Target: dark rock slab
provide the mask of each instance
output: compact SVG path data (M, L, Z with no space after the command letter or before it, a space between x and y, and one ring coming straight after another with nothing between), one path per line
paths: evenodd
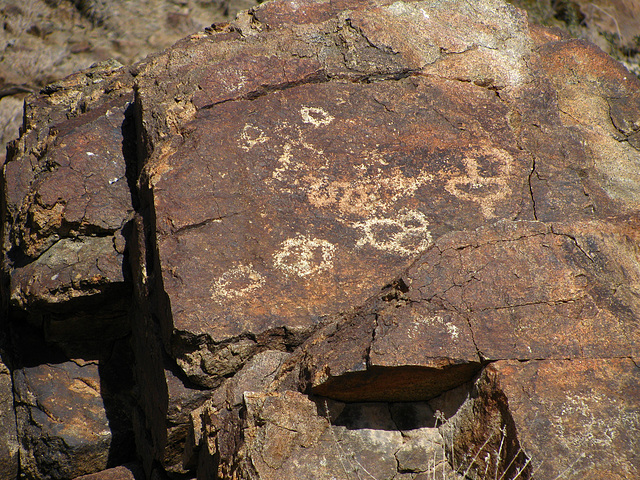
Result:
M46 364L18 370L14 375L16 395L15 402L18 421L18 433L20 444L20 468L29 478L42 479L66 479L103 470L109 466L110 452L113 438L101 391L102 387L97 362L76 361L57 364Z
M14 395L21 468L30 478L65 479L96 472L134 459L135 449L132 422L133 386L132 353L128 338L110 342L92 343L90 348L81 348L69 359L68 345L63 349L48 344L42 336L41 330L26 322L19 322L12 329Z
M629 358L610 359L547 360L522 362L512 361L501 361L491 364L482 374L476 385L476 393L443 429L444 439L454 443L455 461L469 465L473 471L484 472L488 461L490 470L505 471L509 468L524 468L527 475L535 471L535 478L544 479L566 478L571 479L624 479L638 476L640 463L635 442L640 426L638 402L639 372L637 365ZM504 444L498 456L500 442ZM514 466L508 464L515 459Z
M177 46L171 57L161 56L140 66L137 103L145 134L147 155L144 200L153 210L148 219L157 268L156 302L167 302L159 321L166 347L190 379L212 388L261 348L291 348L291 334L308 334L322 318L347 310L374 295L438 237L453 229L476 228L487 220L532 215L528 182L532 160L520 150L507 121L508 109L492 89L457 79L453 70L442 76L418 76L418 69L439 58L439 53L427 61L397 36L396 27L403 21L417 29L419 17L445 15L439 6L355 7L348 20L339 15L302 31L276 23L277 32L237 23L243 37L230 30L201 38L195 36ZM472 30L462 24L477 15L466 9L456 21L457 47L461 52L473 44L462 38ZM527 50L527 41L515 41L504 47L518 58L493 65L504 74ZM526 29L518 12L509 9L497 12L491 21ZM159 70L170 67L185 73L181 80L156 75ZM503 43L496 33L480 50L485 53ZM442 41L442 30L416 47L440 52L425 43ZM207 65L186 70L188 54ZM284 73L272 73L283 58ZM266 63L249 78L247 70ZM284 3L264 9L290 8Z
M154 302L164 304L158 319L166 349L193 382L212 388L262 348L291 348L325 318L353 309L378 292L440 237L452 231L468 231L499 220L585 221L610 215L621 201L625 212L633 210L636 195L616 195L591 148L585 148L594 134L567 121L563 80L572 70L558 59L543 68L544 53L568 48L597 65L607 63L597 52L541 33L530 36L522 15L513 8L489 2L476 11L457 4L459 14L452 18L445 4L399 3L357 3L345 14L339 5L321 3L300 7L278 2L260 7L208 36L194 35L166 53L139 65L137 101L145 145L143 202L152 210L147 217L149 243L155 269ZM465 370L466 377L476 372L478 359L529 355L522 352L490 351L472 338L473 328L459 301L451 308L431 304L424 312L410 314L430 317L441 326L439 335L455 335L457 344L426 355L431 358L453 357L476 366ZM375 330L380 334L369 366L393 367L398 361L415 367L430 367L420 349L405 341L395 359L392 354L403 335L382 312ZM624 101L607 100L615 88L594 84L584 108L612 133L635 134L632 110L622 108ZM635 82L612 63L607 66L616 80L617 95L633 96ZM613 115L595 107L603 102L614 104ZM551 309L591 308L571 303ZM431 348L441 344L428 328ZM179 79L159 73L169 69L180 73ZM406 378L410 384L419 374L412 371Z
M478 371L482 362L498 359L548 359L636 357L640 342L635 324L639 313L638 290L639 268L633 256L637 243L637 229L627 220L623 222L548 225L538 222L499 222L472 232L455 232L441 237L385 292L361 312L326 327L307 341L299 358L307 372L307 385L319 394L342 400L425 400L470 380Z
M133 420L137 451L147 477L151 477L154 471L169 473L178 476L186 474L193 466L182 460L189 432L189 427L192 411L198 408L210 396L210 392L193 385L179 370L172 359L164 351L157 323L157 310L163 306L150 303L149 289L151 285L148 275L152 270L146 268L146 248L142 220L138 215L135 219L129 243L132 257L141 260L132 264L132 273L135 279L134 300L132 311L132 345L135 360L133 365L138 389L137 401L133 414Z
M144 478L141 466L137 464L129 464L121 466L108 469L95 473L78 477L73 480L141 480Z
M16 205L19 209L12 231L14 242L26 257L36 257L53 244L57 239L72 236L112 233L122 228L123 221L131 207L131 197L126 178L126 166L123 156L123 135L122 130L125 106L130 99L125 96L103 104L73 119L51 126L49 144L38 165L32 165L32 171L40 166L41 171L35 171L26 198L10 198L11 206ZM14 183L14 170L22 166L20 161L14 164L11 156L7 164L7 183Z
M359 304L391 279L382 272L407 265L408 259L431 243L433 236L451 227L435 220L431 208L449 217L449 224L480 224L486 216L516 216L529 172L527 162L517 163L518 153L482 145L507 132L498 103L494 118L476 133L479 138L463 134L459 141L469 144L468 156L482 155L488 169L514 169L491 201L482 206L462 193L470 181L460 178L460 184L443 177L438 159L450 155L450 168L465 172L465 152L416 146L411 143L435 130L457 136L441 117L425 112L424 103L436 97L452 111L488 107L496 97L477 87L470 87L463 106L432 82L411 79L370 85L332 84L305 85L250 101L227 102L200 115L194 125L196 129L177 153L168 159L167 170L154 186L158 250L163 271L173 270L162 278L172 306L174 329L198 335L207 334L214 343L240 336L251 328L257 333L282 325L276 318L288 318L287 328L305 328L316 318ZM273 113L250 124L239 111L262 109ZM211 283L203 282L197 266L210 266ZM254 318L255 327L244 327L239 318ZM199 199L196 205L189 202L195 194ZM291 292L288 296L277 295L284 290ZM315 107L304 105L313 98ZM503 123L503 133L494 125ZM336 97L344 99L336 108ZM390 113L379 103L387 103Z
M128 344L131 286L125 254L126 224L132 215L134 198L130 188L134 133L129 107L132 96L132 77L121 65L105 62L45 88L28 99L20 138L9 147L2 173L3 302L6 308L2 326L10 331L15 360L14 372L21 470L31 478L71 478L102 470L133 457L131 356Z
M469 380L480 370L481 360L471 340L460 339L453 323L444 320L439 321L435 315L413 313L403 319L403 311L390 296L392 289L365 315L356 315L348 320L321 330L309 339L301 348L302 353L293 360L299 362L303 372L300 376L302 389L310 388L314 393L343 401L420 401L432 398ZM446 340L441 338L443 330L447 336ZM442 351L450 346L447 355ZM394 304L390 308L386 304L390 301ZM446 318L447 313L440 316Z

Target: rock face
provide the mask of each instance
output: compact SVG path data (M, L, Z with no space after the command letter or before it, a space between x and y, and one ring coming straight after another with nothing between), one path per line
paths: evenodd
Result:
M16 432L16 416L14 412L14 404L11 373L7 366L3 362L0 366L1 370L0 377L0 418L2 419L0 425L0 457L2 461L0 464L0 474L4 478L17 478L19 461L19 447Z
M570 472L571 478L632 478L637 475L638 467L634 433L638 427L638 370L636 364L628 358L589 358L574 360L499 361L494 363L483 372L477 384L480 395L462 406L451 422L451 438L444 433L444 438L450 438L457 449L456 454L462 456L467 448L475 446L478 440L491 434L486 427L501 421L507 423L507 432L515 426L520 448L532 461L531 465L537 470L534 478L552 478L560 472ZM482 422L478 417L477 411L482 411ZM482 466L483 460L476 460L477 466ZM505 418L505 411L511 418Z
M131 280L125 256L125 231L133 213L133 197L127 181L127 156L133 146L126 109L132 98L131 75L105 63L83 73L70 77L31 102L25 113L24 135L11 146L10 160L4 165L3 237L5 265L11 265L10 275L3 281L3 301L9 321L2 324L11 333L14 401L16 412L21 474L31 478L72 478L114 466L133 458L131 349L129 345Z
M19 444L21 473L28 478L59 479L91 475L154 478L362 478L422 480L436 478L633 478L640 475L640 458L633 440L639 432L640 266L639 250L640 81L594 46L527 23L524 12L499 1L377 2L268 2L125 69L104 64L70 78L30 100L22 136L11 147L3 172L4 329L8 332L18 437L6 436L6 459L17 470L14 444ZM135 459L137 467L113 469Z

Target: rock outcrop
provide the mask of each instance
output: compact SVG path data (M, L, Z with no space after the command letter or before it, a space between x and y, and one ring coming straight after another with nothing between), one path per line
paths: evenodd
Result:
M526 13L498 0L295 2L280 0L261 4L230 23L216 25L130 67L102 64L63 81L29 100L22 136L12 144L3 170L4 340L2 358L13 376L0 386L16 414L2 430L0 465L7 465L7 478L69 479L74 478L365 478L410 480L476 478L633 478L639 476L640 388L640 256L640 81L591 44L528 23Z
M234 18L237 12L254 6L256 2L249 0L179 0L4 0L0 6L0 133L0 158L4 161L5 147L8 142L16 138L22 122L23 103L26 96L73 73L105 60L115 59L122 64L130 64L142 59L151 53L168 47L181 38L216 21L220 22Z

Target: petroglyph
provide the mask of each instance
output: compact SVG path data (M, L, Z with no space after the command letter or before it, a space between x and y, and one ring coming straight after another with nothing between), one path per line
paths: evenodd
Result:
M319 208L324 208L336 206L341 214L370 215L377 212L382 213L392 207L399 199L413 196L418 189L432 180L433 175L423 172L415 177L406 177L397 166L385 172L381 171L371 175L363 176L351 181L337 180L330 181L326 178L310 174L303 179L307 185L307 196L311 204Z
M240 146L246 151L250 151L255 145L267 142L271 137L266 136L263 130L255 126L250 124L246 124L243 129L241 134L241 138L245 144Z
M265 282L265 278L253 268L253 265L240 265L229 270L222 274L217 280L212 283L211 289L211 298L219 303L245 296L251 292L264 286Z
M451 178L445 183L445 191L458 198L478 203L483 214L487 218L495 217L495 205L511 192L507 182L507 178L511 170L513 161L512 157L504 150L492 147L487 147L482 149L472 150L463 159L465 166L465 175Z
M428 229L429 221L423 213L415 210L409 210L393 218L371 218L362 222L354 223L352 226L363 231L363 236L356 242L356 247L363 247L369 245L379 250L403 256L414 254L427 248L432 242L432 238Z
M431 235L428 229L429 222L420 211L407 211L391 218L386 213L396 209L397 202L414 195L418 189L434 180L434 175L423 171L412 177L406 176L400 166L390 167L383 154L376 149L360 153L360 163L351 166L361 173L354 179L350 173L347 179L340 179L340 169L332 175L325 173L330 167L331 159L324 156L324 152L305 140L303 128L283 122L276 130L274 137L285 138L281 153L269 181L278 181L278 191L289 193L298 192L306 195L309 202L313 207L336 209L342 215L354 216L367 219L357 223L344 219L344 223L351 228L361 229L364 235L357 243L358 248L367 245L391 253L406 256L427 248L431 243ZM289 274L305 276L318 271L322 262L312 262L311 249L319 247L310 239L306 245L300 237L289 241L275 257L275 265ZM315 126L329 123L334 119L326 112L304 106L301 111L304 119ZM327 263L334 250L326 245L327 250L323 254ZM317 161L303 161L310 155Z
M301 277L305 277L333 268L333 259L336 248L333 244L325 240L298 235L297 237L287 239L280 245L280 249L274 256L274 266L283 271L288 275L293 275Z
M286 123L276 131L276 136L285 138L286 140L282 148L282 152L278 160L278 165L272 173L272 179L286 184L286 186L279 186L279 190L289 193L293 193L292 186L298 186L300 181L296 180L290 182L286 174L292 171L298 171L313 168L303 161L296 161L296 155L304 149L306 153L319 158L324 154L323 150L315 148L313 145L305 141L301 128L298 126L293 126L294 135L286 134L285 128L290 126ZM318 169L323 170L327 165L321 165Z
M638 425L640 418L637 412L629 412L619 403L619 399L609 397L600 393L590 392L586 394L575 393L566 395L566 399L553 413L551 417L553 428L561 431L565 439L573 445L598 445L604 448L610 448L615 440L616 432L623 428L633 429ZM620 412L612 425L611 419L599 418L593 411L593 404L610 405L611 411ZM570 427L568 419L574 419L580 417L582 428L576 431Z
M349 215L365 218L374 215L382 215L389 210L396 209L399 200L413 196L419 188L434 180L434 175L421 170L414 176L407 176L399 166L389 166L389 160L376 148L358 151L357 155L358 163L342 165L343 160L325 154L323 150L307 140L305 133L309 130L328 125L336 119L321 108L302 106L300 112L303 124L295 125L283 120L267 132L252 124L246 124L239 134L239 146L247 152L259 144L269 143L268 151L278 155L270 177L265 180L269 187L284 193L306 195L309 203L317 208L336 208L343 215ZM357 170L358 174L343 170L345 166Z
M331 123L335 118L323 109L315 107L311 107L303 106L300 111L301 116L304 123L312 124L315 127L325 126Z
M444 328L452 340L456 340L459 336L459 327L449 321L447 321L439 315L428 317L420 317L416 318L408 333L409 338L414 338L425 325L427 327Z

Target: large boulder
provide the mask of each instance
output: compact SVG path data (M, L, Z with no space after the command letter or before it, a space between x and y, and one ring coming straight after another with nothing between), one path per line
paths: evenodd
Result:
M637 356L638 273L636 260L637 177L638 80L594 47L527 24L523 13L498 1L479 4L400 2L307 3L271 2L205 35L196 35L136 67L136 105L143 143L140 188L145 240L143 281L165 351L193 383L214 389L263 349L290 350L309 338L289 360L279 382L341 401L414 401L432 398L472 380L488 361Z
M535 217L529 184L533 159L518 147L517 133L509 125L509 106L495 92L514 89L526 80L526 57L532 51L523 13L496 3L483 20L499 31L522 32L518 35L489 35L480 29L476 11L463 5L452 28L438 28L451 5L394 4L374 6L355 3L345 12L323 3L309 10L303 26L289 3L271 3L210 36L185 40L171 51L137 67L137 107L145 143L141 201L151 210L147 216L155 282L154 304L166 303L158 318L166 349L192 381L211 388L262 347L294 347L321 319L359 305L391 281L440 236L452 230L475 229L487 221ZM418 40L410 45L397 26L405 23ZM434 27L433 36L426 35L425 14ZM484 68L472 68L459 58L468 58ZM184 72L163 76L160 71Z

